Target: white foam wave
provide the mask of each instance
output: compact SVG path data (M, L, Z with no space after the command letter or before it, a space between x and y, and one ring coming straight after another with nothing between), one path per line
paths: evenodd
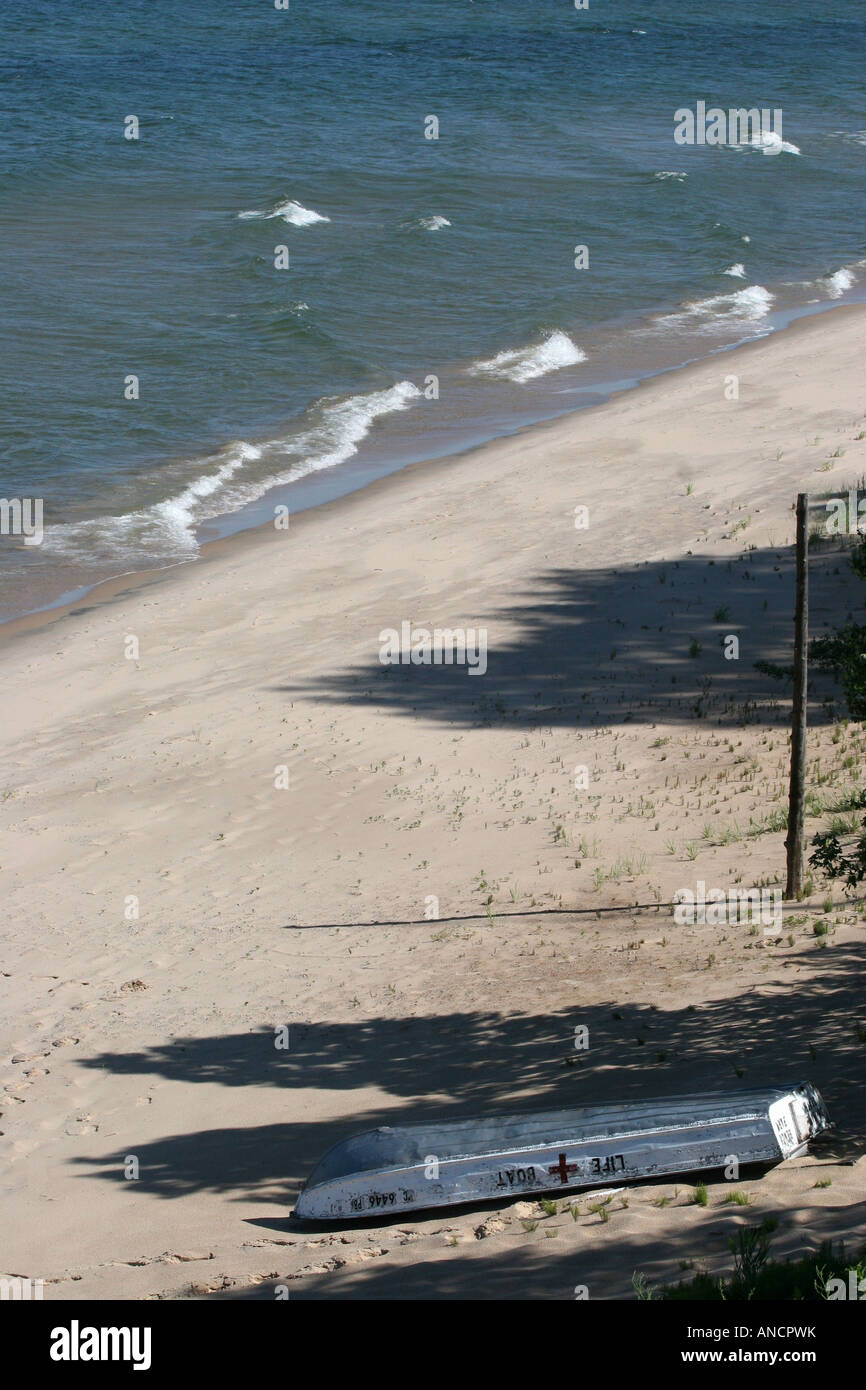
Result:
M774 297L764 286L753 285L727 295L714 296L704 301L697 301L687 306L688 311L698 317L704 316L719 317L725 319L743 319L751 322L758 321L766 316L772 305Z
M775 297L764 287L759 285L752 285L737 291L686 304L681 311L656 318L648 331L657 331L661 329L687 329L691 331L712 332L732 327L747 326L759 323L770 310Z
M674 180L678 182L683 182L687 177L687 173L680 171L667 171L659 171L653 174L653 178L660 181L670 180Z
M829 298L839 298L857 282L857 278L849 268L843 267L830 275L823 277L822 283Z
M384 390L327 404L323 407L318 423L299 435L275 443L273 449L276 454L301 456L288 470L277 474L260 488L259 495L270 487L297 479L344 462L354 454L376 420L381 416L405 409L423 393L411 381L403 380Z
M330 218L304 206L295 200L286 200L269 209L261 210L248 210L238 213L238 220L247 220L259 218L267 220L280 218L287 223L297 226L306 226L321 222L329 222Z
M797 145L784 140L777 132L761 130L751 136L749 140L737 142L732 140L729 147L733 149L742 149L751 148L762 153L767 156L774 156L780 153L787 153L799 156L802 152Z
M227 447L217 458L222 460L214 472L203 473L176 495L152 506L117 516L94 518L80 523L63 523L46 528L43 544L45 550L69 559L92 560L108 559L115 555L127 558L139 557L143 554L178 559L195 555L197 547L191 528L199 504L225 486L246 463L261 458L261 449L244 442L238 442Z
M725 269L722 273L727 276L734 278L746 278L745 266L741 263L735 263Z
M503 351L492 359L478 362L468 369L473 374L484 374L506 378L518 383L523 383L548 373L586 360L586 355L563 331L554 331L542 342L525 348Z
M262 455L261 449L251 445L241 443L230 450L230 458L213 474L205 474L196 479L177 496L155 505L151 510L151 516L185 549L196 550L196 545L191 529L204 499L212 497L229 482L246 463L260 459Z
M418 224L421 228L426 230L435 231L448 227L452 225L449 219L441 215L434 215L426 217L419 218Z
M379 417L406 408L423 393L406 379L382 391L321 404L316 422L297 435L267 441L259 446L238 442L221 451L216 468L202 460L206 470L174 495L152 506L121 515L46 527L43 548L65 558L91 562L109 561L133 564L148 556L168 561L196 558L198 547L193 528L208 518L231 512L263 495L270 488L340 464L356 453L359 445ZM246 465L263 461L272 468L257 471L257 477L246 476ZM287 468L284 462L288 456L294 460Z

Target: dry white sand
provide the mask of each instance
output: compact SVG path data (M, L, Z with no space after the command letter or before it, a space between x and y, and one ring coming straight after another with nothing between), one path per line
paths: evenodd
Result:
M73 611L4 629L0 862L3 874L3 1272L46 1280L46 1297L141 1298L287 1284L292 1296L573 1297L630 1297L634 1269L657 1281L681 1278L681 1261L728 1268L727 1237L739 1222L775 1212L779 1254L843 1236L852 1245L865 1238L864 1141L863 912L817 884L812 902L789 909L779 938L747 925L676 927L669 904L677 888L750 886L782 877L787 756L785 690L753 669L756 659L791 660L793 496L842 487L866 472L866 407L861 370L864 310L828 312L774 337L655 380L607 405L450 459L418 466L271 531L210 547L197 565L106 588ZM752 1205L730 1205L725 1181L711 1183L707 1209L676 1181L615 1196L604 1222L591 1196L549 1218L532 1203L310 1235L288 1218L297 1189L322 1151L342 1133L380 1123L804 1079L820 1086L839 1128L809 1156L737 1185ZM490 649L484 677L458 667L382 667L378 633L405 621L430 627L486 627ZM815 701L809 740L812 785L837 795L862 775L864 733ZM818 551L813 560L813 631L862 601L844 560ZM574 1026L589 1027L589 1051L574 1052ZM724 659L726 635L739 636L739 661ZM739 376L739 400L725 398L729 374ZM589 507L589 528L574 528L577 506ZM289 1027L289 1049L274 1047L278 1027Z

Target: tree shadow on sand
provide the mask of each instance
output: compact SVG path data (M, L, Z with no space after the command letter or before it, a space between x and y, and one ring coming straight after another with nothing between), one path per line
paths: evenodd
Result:
M637 567L551 571L540 575L524 593L496 612L478 611L469 595L461 618L429 612L429 598L408 594L390 624L398 633L404 620L416 628L485 628L506 620L518 626L515 641L488 647L486 673L471 674L467 665L380 664L378 631L370 634L370 660L364 665L338 670L328 678L274 687L280 692L329 704L371 706L407 717L426 716L460 727L564 725L582 727L662 720L693 723L697 718L724 725L790 722L790 686L754 669L757 660L789 666L793 657L794 549L753 550L727 562L690 554L679 561L646 563ZM839 621L856 600L848 561L836 548L810 557L812 635ZM832 698L833 686L813 674L811 723L827 722L834 713L818 701ZM725 638L738 637L739 659L725 657Z
M277 1275L247 1288L211 1294L210 1299L274 1300L280 1290L288 1289L291 1300L348 1299L357 1301L447 1299L472 1300L572 1300L576 1298L630 1300L636 1297L630 1276L637 1271L645 1273L651 1286L693 1278L695 1261L710 1263L716 1271L730 1273L734 1262L729 1243L739 1227L757 1225L764 1213L721 1204L724 1181L710 1185L711 1208L701 1211L698 1229L687 1219L674 1225L673 1216L661 1230L642 1225L640 1231L622 1231L628 1215L612 1203L603 1243L562 1253L545 1237L563 1224L570 1228L572 1217L562 1212L543 1223L544 1233L525 1234L516 1220L502 1237L508 1248L488 1239L461 1245L441 1258L406 1261L399 1258L376 1260L375 1255L393 1252L372 1246L372 1258L333 1269L306 1272L286 1282ZM793 1258L830 1240L838 1250L839 1232L862 1226L866 1213L866 1202L845 1205L793 1206L779 1212L780 1222L769 1253L773 1259ZM422 1222L413 1216L412 1228L444 1241L454 1213L438 1211ZM845 1236L845 1250L853 1256L863 1241ZM598 1225L599 1215L583 1215L581 1226Z
M350 1023L290 1026L289 1050L276 1049L274 1029L226 1036L179 1039L138 1052L105 1052L81 1061L83 1067L132 1076L156 1075L171 1081L225 1086L224 1119L230 1119L232 1087L274 1087L277 1119L265 1125L215 1128L139 1144L129 1133L122 1152L138 1155L141 1177L128 1187L171 1198L207 1189L279 1204L291 1203L316 1160L338 1138L353 1130L436 1118L449 1119L643 1097L812 1081L822 1090L837 1128L819 1143L822 1152L843 1157L866 1149L866 1047L862 1041L863 974L866 946L850 945L812 949L792 959L791 980L686 1007L607 1002L586 1006L579 1001L552 1014L455 1013L434 1018L378 1018ZM354 1110L350 1101L339 1120L308 1118L308 1091L369 1093L379 1088L400 1103ZM74 1159L90 1178L123 1182L123 1154L113 1152ZM589 1028L589 1052L573 1049L576 1024Z

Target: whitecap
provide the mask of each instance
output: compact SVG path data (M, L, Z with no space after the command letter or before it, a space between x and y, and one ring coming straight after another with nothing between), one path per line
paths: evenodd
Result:
M418 220L418 226L425 230L436 231L452 225L449 219L441 215L430 215L432 216L423 217Z
M734 326L758 324L770 311L774 297L764 286L752 285L737 291L685 304L680 312L656 317L647 331L655 331L661 328L688 329L692 331L709 332Z
M725 269L722 273L733 278L746 278L745 266L741 263L735 263Z
M659 171L653 174L653 178L661 181L670 180L674 180L678 182L683 182L687 177L687 173L680 171Z
M849 268L843 267L833 273L821 279L829 298L839 298L856 283L857 278Z
M774 297L764 286L753 285L730 294L715 296L703 301L696 301L686 306L688 312L697 317L707 316L725 319L743 319L747 321L757 321L765 317L771 308Z
M293 225L300 226L310 225L321 222L329 222L330 218L304 206L296 201L289 200L277 206L269 215L270 218L280 217L284 221Z
M280 218L287 223L297 226L306 226L321 222L329 222L330 218L304 206L295 200L287 200L274 205L271 209L263 210L248 210L240 212L237 216L239 220L247 220L259 218L267 220Z
M785 140L775 131L767 131L761 130L751 136L750 140L737 142L733 140L729 147L735 149L742 149L751 148L767 156L774 156L780 153L787 153L799 156L802 152L797 145Z
M468 369L472 374L484 374L506 378L518 383L523 383L553 371L585 361L587 356L563 331L555 331L540 343L523 348L503 351L494 358L476 363Z

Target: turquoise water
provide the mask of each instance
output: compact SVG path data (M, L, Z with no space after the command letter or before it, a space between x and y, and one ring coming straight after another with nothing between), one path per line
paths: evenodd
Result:
M865 117L861 94L866 25L860 0L662 4L593 0L584 12L563 0L293 1L286 13L261 0L109 0L58 7L52 0L5 0L0 15L0 159L2 496L44 498L45 540L34 548L0 537L0 614L19 612L109 574L194 557L201 538L261 519L276 500L304 506L412 458L435 455L598 398L600 390L768 330L792 307L838 303L863 294ZM786 150L675 145L673 113L702 99L710 105L782 108ZM574 268L574 246L589 247L589 268ZM139 118L139 139L124 139L126 116ZM138 377L139 399L123 398L129 376ZM424 137L436 115L439 139Z

